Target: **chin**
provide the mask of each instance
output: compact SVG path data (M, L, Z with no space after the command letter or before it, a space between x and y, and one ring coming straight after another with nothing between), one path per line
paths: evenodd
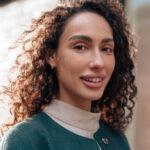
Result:
M94 101L99 100L102 96L103 92L102 94L100 93L99 93L96 95L97 94L86 96L86 100L87 99L90 101Z
M103 95L103 90L99 90L101 91L91 93L91 98L94 100L100 99Z

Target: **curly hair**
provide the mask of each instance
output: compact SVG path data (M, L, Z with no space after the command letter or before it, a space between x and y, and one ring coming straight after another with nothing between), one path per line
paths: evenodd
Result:
M11 106L10 110L12 117L12 121L4 125L9 127L28 118L42 110L47 105L53 100L53 96L57 93L59 87L58 86L57 76L56 76L55 72L47 62L47 58L51 57L56 51L58 47L60 37L64 30L65 26L71 17L79 13L84 12L92 12L104 17L109 24L112 29L115 44L115 48L114 52L116 63L114 71L110 80L105 89L103 96L98 100L92 102L92 111L94 111L98 105L99 109L100 108L102 115L101 119L106 122L112 127L116 130L122 131L124 132L127 126L132 119L133 113L133 109L135 104L134 99L137 93L137 89L134 82L135 78L134 71L134 63L133 63L135 51L136 46L134 40L130 27L125 16L124 10L121 4L116 0L69 0L61 0L58 6L54 9L43 13L40 18L33 20L32 24L22 35L18 41L19 46L21 42L21 49L24 51L16 58L15 69L13 65L13 71L17 70L18 73L16 78L14 80L10 80L9 86L5 87L4 94L10 97L11 102Z

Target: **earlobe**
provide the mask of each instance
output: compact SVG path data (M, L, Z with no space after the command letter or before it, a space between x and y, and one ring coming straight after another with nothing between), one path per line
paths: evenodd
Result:
M56 66L56 57L57 56L53 55L52 56L47 58L47 62L51 67L53 70Z

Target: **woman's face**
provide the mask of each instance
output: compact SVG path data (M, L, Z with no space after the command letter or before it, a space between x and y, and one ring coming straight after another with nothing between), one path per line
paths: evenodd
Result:
M91 101L97 100L101 98L114 69L115 64L114 49L114 42L112 30L110 26L106 20L102 17L94 13L88 12L84 12L79 14L78 14L73 17L68 21L62 34L59 41L59 45L56 53L54 54L53 61L54 62L59 85L59 91L57 97L59 99L82 109L89 110L91 109Z

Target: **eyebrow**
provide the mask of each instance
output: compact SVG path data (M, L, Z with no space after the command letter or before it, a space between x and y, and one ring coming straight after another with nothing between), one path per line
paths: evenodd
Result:
M70 36L69 41L72 40L82 40L90 42L92 42L92 39L90 37L83 35L75 35L71 37Z
M114 43L114 42L113 38L106 38L102 40L102 43L110 43L110 42Z
M75 35L71 37L70 36L69 41L72 40L83 40L88 42L92 42L93 41L92 38L89 37L84 35ZM101 43L110 43L110 42L114 43L114 39L112 38L106 38L102 39Z

